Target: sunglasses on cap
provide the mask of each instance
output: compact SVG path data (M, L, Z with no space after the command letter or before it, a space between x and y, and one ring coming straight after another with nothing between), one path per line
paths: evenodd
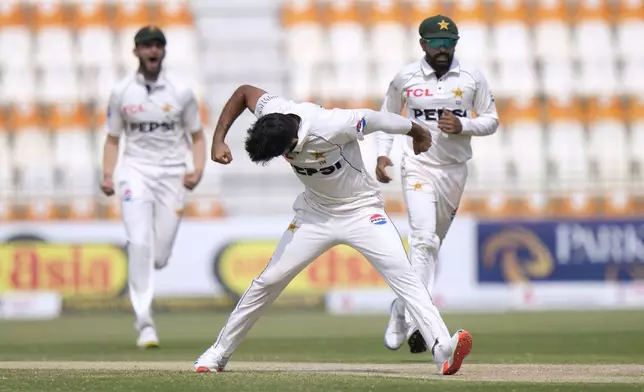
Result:
M424 37L424 40L430 48L439 49L443 45L446 49L450 49L455 47L457 42L457 40L450 38L437 38L425 39Z

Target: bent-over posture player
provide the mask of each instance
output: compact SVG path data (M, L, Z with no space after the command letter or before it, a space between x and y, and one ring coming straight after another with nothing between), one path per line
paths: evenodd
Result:
M431 294L433 288L438 252L458 208L467 177L467 161L472 158L471 137L495 134L499 122L494 100L485 78L480 71L458 62L454 57L455 47L459 38L456 24L448 17L437 15L424 19L419 28L420 44L425 54L424 58L403 67L391 82L381 109L385 112L400 114L406 105L406 116L420 122L431 131L433 142L432 149L416 155L409 143L404 143L401 167L401 175L410 228L410 259ZM396 351L407 338L411 353L425 352L427 345L409 313L405 317L404 304L397 299L392 303L390 319L384 337L385 346ZM390 179L385 168L392 165L389 155L394 136L384 133L377 133L378 153L376 176L380 182L387 183ZM471 118L474 110L477 117Z
M138 57L140 64L138 71L120 81L113 89L109 102L107 125L107 137L104 147L102 191L109 196L115 193L114 181L117 181L122 203L122 217L127 235L128 271L129 294L136 318L135 327L139 334L137 344L141 348L157 347L159 343L151 308L154 291L153 272L166 266L169 260L183 209L186 189L191 190L199 183L203 171L205 158L205 143L199 110L195 95L188 85L162 69L166 42L164 34L157 27L149 26L139 30L134 39L135 43L134 54ZM119 151L119 138L123 133L125 137L125 148L115 178L114 171ZM194 171L187 172L186 160L191 147L194 161Z
M218 121L212 145L212 160L226 165L233 159L224 139L231 125L247 107L259 118L248 131L245 148L253 162L264 163L282 155L305 186L305 190L294 202L295 217L283 235L265 270L254 279L237 304L214 344L195 361L194 368L197 372L222 371L234 351L266 308L274 301L293 278L323 252L337 244L346 244L361 252L372 264L407 306L425 338L432 342L432 354L441 374L448 375L456 373L473 345L468 331L459 330L451 337L425 286L409 261L398 233L386 214L377 183L365 169L358 142L364 135L379 130L394 134L411 135L415 153L426 151L431 145L430 133L422 127L399 115L368 110L325 109L312 103L294 103L251 86L240 86L227 102Z

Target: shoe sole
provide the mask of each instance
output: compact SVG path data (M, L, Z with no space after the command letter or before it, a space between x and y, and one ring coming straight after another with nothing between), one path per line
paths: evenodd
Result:
M458 372L461 367L464 360L470 353L473 345L472 340L472 336L468 331L464 330L458 330L458 341L456 347L453 352L451 358L451 366L449 359L444 362L442 368L442 375L452 375Z
M195 369L195 372L200 373L212 373L212 371L209 367L205 366L200 366ZM224 370L224 368L217 368L217 372L223 372Z
M414 354L422 353L427 351L427 345L423 337L420 332L416 329L411 335L408 340L408 343L411 353Z
M158 342L147 342L138 346L141 348L144 349L156 349L160 348L160 346Z

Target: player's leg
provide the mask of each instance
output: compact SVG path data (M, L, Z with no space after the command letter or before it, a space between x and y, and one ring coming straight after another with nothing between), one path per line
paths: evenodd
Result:
M436 233L437 198L431 182L417 174L407 174L402 178L403 193L408 212L409 230L409 256L412 264L419 274L423 282L431 293L433 288L438 252L440 245L440 239ZM385 333L384 340L387 347L393 350L398 350L407 339L411 353L420 353L426 351L427 347L423 337L414 326L411 317L399 300L395 300L391 307L390 318Z
M130 299L135 315L135 327L139 333L137 344L141 347L154 347L158 345L151 309L153 294L153 204L152 196L145 177L136 169L125 167L119 173L119 191L121 195L121 209L127 240L128 266L128 287Z
M169 261L182 216L185 200L185 189L183 186L183 175L175 175L167 178L162 178L155 184L154 231L155 244L154 251L154 265L155 269L161 269L165 267Z
M417 175L403 177L403 192L408 212L409 232L409 252L410 260L430 293L432 293L435 279L437 258L442 239L436 234L437 222L437 214L438 198L433 179L423 178ZM426 343L414 325L410 313L406 312L403 317L405 321L405 336L396 335L397 343L402 344L402 339L407 339L411 353L421 353L426 351L427 347Z
M276 300L279 295L298 273L332 245L334 233L328 223L321 223L316 219L307 219L307 217L296 217L283 235L274 253L263 272L253 280L248 288L241 297L218 336L215 343L194 362L194 369L199 372L222 371L233 352L268 306Z
M452 374L458 371L464 358L468 355L471 348L471 336L465 331L460 330L451 337L439 311L433 303L430 293L418 274L409 261L401 239L394 225L385 214L384 210L376 209L365 209L348 220L344 234L348 237L347 244L359 251L367 258L383 277L392 289L404 302L425 340L431 343L433 358L442 374Z

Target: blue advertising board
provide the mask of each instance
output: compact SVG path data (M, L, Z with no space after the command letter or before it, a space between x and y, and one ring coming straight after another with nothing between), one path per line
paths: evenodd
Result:
M479 222L477 233L478 283L484 283L557 282L587 282L644 280L644 220L571 220L567 221L523 221Z

